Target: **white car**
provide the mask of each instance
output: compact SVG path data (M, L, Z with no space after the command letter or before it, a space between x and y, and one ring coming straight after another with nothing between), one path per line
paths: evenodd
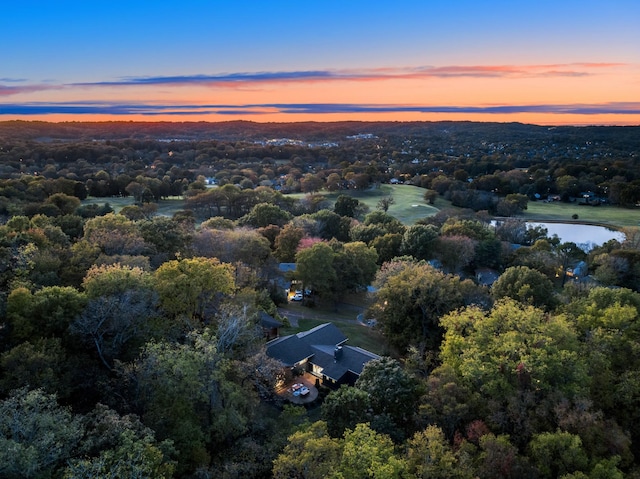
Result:
M292 301L302 301L303 299L303 294L300 292L296 292L291 298Z

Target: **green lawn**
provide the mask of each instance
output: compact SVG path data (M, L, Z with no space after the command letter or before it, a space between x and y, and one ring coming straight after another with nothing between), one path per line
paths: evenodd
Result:
M385 341L379 332L361 324L357 321L357 317L364 307L363 299L356 294L345 299L351 303L340 303L337 309L332 305L322 305L312 308L303 306L299 303L290 303L280 310L284 316L295 316L298 322L298 327L292 327L282 328L281 335L294 334L298 332L307 330L324 323L333 322L349 339L347 344L360 347L380 355L389 354Z
M368 206L371 212L375 210L380 199L387 196L392 196L394 200L394 204L389 208L388 213L401 221L404 225L412 225L418 220L433 215L438 212L438 208L427 204L424 200L423 196L426 190L415 186L407 185L385 185L379 187L366 190L345 190L330 193L326 192L322 193L333 205L339 196L343 194L351 196L357 199ZM295 198L304 198L304 194L299 193L289 195Z
M114 210L117 213L126 206L130 206L134 204L133 197L121 197L99 198L90 197L81 202L84 204L103 204L108 203ZM184 208L185 200L181 197L170 197L170 198L162 200L158 203L158 207L157 214L167 216L173 216L174 213Z
M549 221L587 223L598 224L615 227L621 227L636 226L640 225L640 209L628 209L611 206L596 206L578 205L574 203L566 203L556 202L548 203L540 201L536 202L529 202L527 210L522 213L519 217L529 221ZM577 220L571 219L574 214L579 215Z
M528 221L549 221L599 224L614 227L640 226L640 208L629 209L611 206L581 206L574 203L548 202L538 201L528 203L528 209L519 216ZM340 194L347 194L356 198L368 206L370 211L374 211L379 200L386 196L393 196L394 204L389 208L388 213L397 218L405 225L412 225L418 220L435 214L442 209L458 209L451 206L449 202L438 196L433 206L427 204L423 198L425 189L408 185L383 185L378 188L362 191L352 190L323 194L333 204ZM184 208L185 202L182 197L174 197L162 200L158 204L158 214L169 216ZM133 205L133 198L87 198L82 204L100 204L109 203L117 213L125 206ZM303 198L304 194L291 194L295 198ZM577 220L571 219L574 214L579 215Z

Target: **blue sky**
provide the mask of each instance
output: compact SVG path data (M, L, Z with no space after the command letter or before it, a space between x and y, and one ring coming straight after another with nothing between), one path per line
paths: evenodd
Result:
M114 119L161 119L163 111L173 119L227 120L237 117L262 121L414 119L460 119L570 123L640 124L640 2L634 1L401 1L247 2L34 1L24 0L3 6L3 40L0 44L0 119L94 120Z

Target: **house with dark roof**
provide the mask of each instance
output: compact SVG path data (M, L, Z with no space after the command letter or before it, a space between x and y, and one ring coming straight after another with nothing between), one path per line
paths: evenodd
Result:
M295 334L274 339L266 344L267 355L282 362L286 368L296 369L308 372L320 379L326 386L337 386L343 384L354 384L359 377L366 363L375 359L380 359L378 355L358 347L350 346L345 344L348 338L332 323L325 323L309 330Z
M260 311L259 314L260 325L261 325L264 336L268 340L279 337L279 330L283 325L283 324L264 311Z

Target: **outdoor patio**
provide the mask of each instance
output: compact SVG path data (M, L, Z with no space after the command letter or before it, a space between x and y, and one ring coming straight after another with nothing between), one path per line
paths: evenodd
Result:
M303 376L298 376L289 381L278 390L278 395L282 398L287 400L294 404L301 405L309 404L316 400L318 396L318 390L315 385L316 377L306 372Z

